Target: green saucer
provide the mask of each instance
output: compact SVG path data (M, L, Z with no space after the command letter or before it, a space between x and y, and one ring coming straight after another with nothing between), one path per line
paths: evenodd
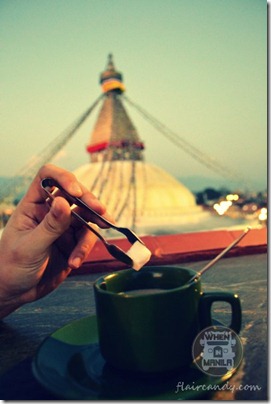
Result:
M99 349L96 316L92 316L74 321L56 331L43 342L35 355L32 366L34 375L41 384L51 392L60 398L70 400L175 400L179 399L184 400L200 397L226 381L229 377L210 377L199 370L193 365L187 369L172 373L160 375L145 376L117 370L112 368L104 361Z

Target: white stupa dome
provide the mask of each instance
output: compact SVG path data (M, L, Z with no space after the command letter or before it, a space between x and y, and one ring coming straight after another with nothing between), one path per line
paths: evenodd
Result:
M94 193L106 206L109 213L115 218L118 225L132 228L140 234L148 234L160 232L167 232L167 229L173 230L174 228L179 229L181 225L193 224L197 222L207 215L200 206L196 205L195 198L191 191L169 174L162 169L152 164L146 163L142 161L107 161L105 162L97 162L86 164L77 168L74 172L79 181Z

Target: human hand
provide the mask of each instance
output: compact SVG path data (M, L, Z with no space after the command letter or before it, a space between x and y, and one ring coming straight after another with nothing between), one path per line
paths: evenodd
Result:
M23 304L39 299L52 291L67 277L71 270L79 267L87 256L95 243L97 237L91 232L74 221L71 216L70 204L62 197L58 195L54 200L51 209L45 200L46 196L40 185L41 180L46 177L50 177L54 179L68 192L72 195L80 198L88 205L98 213L106 218L106 212L104 207L98 200L77 181L74 175L60 168L48 164L41 168L24 196L9 220L3 232L0 242L0 318L5 316Z

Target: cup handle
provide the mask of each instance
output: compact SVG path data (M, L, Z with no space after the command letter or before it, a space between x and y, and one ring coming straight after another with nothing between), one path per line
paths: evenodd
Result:
M228 292L206 292L201 295L199 305L199 320L201 329L205 328L209 326L213 325L212 317L211 312L211 307L214 302L219 301L223 301L229 303L231 306L231 312L232 316L231 320L231 324L227 326L233 330L237 333L239 333L241 329L242 319L241 305L240 300L237 294L233 294Z

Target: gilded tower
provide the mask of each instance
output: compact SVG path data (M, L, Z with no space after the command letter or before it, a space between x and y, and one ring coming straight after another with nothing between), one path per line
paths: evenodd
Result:
M104 159L111 160L143 160L142 152L144 148L144 144L139 138L137 131L129 117L121 101L121 96L125 89L122 79L122 74L116 71L113 62L112 56L110 53L106 69L100 76L100 82L104 96L104 100L95 125L91 135L87 150L90 154L90 161L93 162L103 161Z

